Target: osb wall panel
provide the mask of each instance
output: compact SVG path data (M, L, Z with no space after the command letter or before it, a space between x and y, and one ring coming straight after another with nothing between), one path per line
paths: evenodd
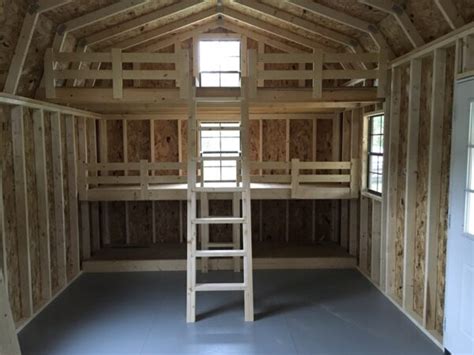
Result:
M328 200L314 200L315 216L315 242L325 242L329 241L332 233L332 227L334 223L331 211L332 201Z
M134 121L132 120L127 122L127 160L130 162L137 162L141 160L141 159L150 160L151 148L150 143L150 121L146 120L138 120Z
M378 207L373 205L376 203L373 199L368 199L368 221L367 225L368 229L367 234L367 246L368 244L367 251L367 258L368 272L371 273L372 269L372 260L371 256L372 252L372 214L373 208L377 208Z
M249 132L249 145L250 143L249 152L249 159L252 161L259 161L261 157L259 156L260 144L260 120L252 120L250 121ZM252 171L251 174L255 174L259 172L258 171Z
M315 120L307 119L298 119L294 120L290 120L290 159L298 159L302 161L309 161L313 160L312 144L313 140L313 125Z
M262 148L263 156L263 161L286 161L286 121L282 119L275 119L273 120L263 120ZM277 173L277 171L266 171L266 173Z
M138 202L128 202L129 233L130 244L135 245L150 245L152 242L152 235L153 231L152 224L153 217L152 210L152 201L140 201Z
M403 255L404 239L405 201L406 179L407 144L408 111L409 89L409 66L405 66L402 68L401 87L400 110L399 151L398 154L398 166L397 189L398 193L397 198L397 218L395 242L395 295L401 299L402 298L403 278Z
M30 248L31 275L33 300L34 306L36 306L40 304L42 300L41 289L41 281L40 264L41 260L40 249L40 239L38 215L38 202L36 196L37 189L35 167L35 149L34 142L33 119L30 111L26 109L24 119L24 131L26 174L27 191L28 213L29 238Z
M437 274L438 278L437 293L437 301L435 313L435 328L441 335L443 332L444 303L445 295L446 250L448 222L448 198L449 178L451 151L451 142L452 110L454 83L454 48L450 48L447 53L446 88L445 99L446 97L443 125L443 139L442 144L443 150L441 158L442 162L441 195L441 202L439 214L438 252L438 257Z
M2 133L1 141L0 139L3 169L4 213L5 232L6 264L9 289L10 307L11 305L14 320L17 321L21 319L20 279L17 243L17 233L15 207L15 197L13 160L12 135L12 130L10 118L10 109L2 106L2 113L0 113Z
M289 223L289 240L297 242L312 242L312 232L313 228L312 223L313 223L312 214L313 208L311 200L289 200L289 215L288 219Z
M286 219L286 205L287 201L283 200L262 200L262 237L263 241L270 241L274 242L279 241L285 241Z
M157 243L166 243L171 242L176 243L180 241L179 234L179 227L180 223L179 218L179 201L155 201L155 216L154 214L156 233L156 239Z
M317 124L316 155L316 161L332 161L332 143L333 125L333 121L329 119L317 119Z
M431 56L423 59L422 64L421 89L420 106L420 115L418 145L418 160L417 173L415 224L416 232L415 236L414 271L414 311L422 316L424 300L425 255L426 226L427 214L428 184L428 171L430 139L429 134L431 126L430 123L432 96L431 98L433 67L432 62L433 58Z
M173 120L166 121L164 120L154 120L154 160L158 162L178 162L179 160L178 129L179 121ZM166 174L176 174L176 171L159 171L157 174L165 175Z
M211 242L228 242L232 241L232 225L210 225L209 232ZM232 216L232 200L209 200L209 216Z
M123 131L123 127L124 121L118 120L106 120L107 140L107 158L108 162L124 162Z
M51 281L53 290L57 290L59 287L59 279L57 263L57 258L53 256L57 255L58 235L56 229L56 225L54 222L56 217L54 200L54 181L52 151L51 119L51 115L49 113L45 113L45 145L46 165L47 177L48 199L48 209L50 220L49 226L50 240L51 269Z
M108 202L109 218L109 230L111 241L111 245L122 245L126 244L126 240L125 207L125 202L114 201L112 202Z

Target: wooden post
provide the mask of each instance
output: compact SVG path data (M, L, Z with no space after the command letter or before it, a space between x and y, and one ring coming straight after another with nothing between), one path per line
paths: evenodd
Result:
M100 234L102 238L103 245L110 245L109 220L108 202L100 202L101 220L100 226L101 224ZM99 146L100 162L105 163L108 161L108 155L107 132L107 120L99 120ZM104 172L103 175L107 175L107 172Z
M341 121L340 114L336 113L332 121L332 161L340 161L340 147L341 125ZM331 238L332 242L336 242L340 241L340 224L338 223L340 218L340 201L333 199L331 208L332 210L332 222L334 226Z
M386 96L387 86L387 66L388 62L387 53L385 49L381 47L379 54L378 80L377 95L378 98L383 98Z
M370 276L375 283L380 284L380 264L381 260L380 255L381 250L380 246L381 236L381 202L372 199L372 214L371 218L372 222L372 229L371 233L372 237L371 260L371 272Z
M86 168L86 165L88 161L87 146L87 130L86 126L87 122L87 118L78 118L78 151L79 159L78 184L79 196L82 201L80 203L81 227L82 260L85 260L91 258L91 245L90 222L90 206L88 201L84 201L85 198L86 200L88 187L86 180L89 175Z
M361 196L360 201L360 234L359 257L359 267L363 272L368 273L368 259L367 257L368 253L368 226L369 218L368 213L369 207L369 203L371 203L367 197Z
M232 235L233 249L238 250L240 249L240 235L241 229L239 224L232 224ZM233 193L232 205L233 215L235 217L241 217L240 204L241 199L240 198L239 193ZM234 257L234 272L240 272L240 257Z
M23 317L30 317L33 313L32 279L31 272L30 243L30 237L27 194L26 167L25 159L24 132L24 108L21 106L16 106L11 110L13 153L14 173L15 195L15 210L17 230L20 283L21 311Z
M209 203L208 194L205 192L200 192L200 213L201 217L209 217ZM200 226L201 240L201 250L209 250L209 225L204 224ZM201 258L201 270L203 273L207 273L209 269L209 262L208 258Z
M393 295L395 291L394 287L395 269L395 248L396 230L394 227L397 221L397 201L398 189L397 185L398 171L399 128L400 121L401 81L401 69L395 66L392 70L391 103L389 122L390 128L389 127L390 136L388 137L389 143L388 167L387 206L387 220L385 233L386 237L386 248L385 252L386 256L385 285L386 292L390 295Z
M113 99L123 99L123 78L122 57L122 53L121 49L117 48L113 48L111 51L112 57L112 62L113 84Z
M350 202L349 229L349 253L354 256L357 254L358 242L358 229L357 227L359 202L355 199L359 197L360 183L359 175L360 169L360 133L361 109L355 109L351 111L351 158L354 169L351 170L351 194L352 198Z
M100 250L101 244L100 221L99 203L94 201L95 202L90 202L90 206L92 241L92 251L95 252ZM87 133L88 140L87 141L87 155L90 163L96 163L98 159L97 158L97 145L96 120L90 120L90 119L86 121ZM93 177L98 175L96 171L90 173ZM105 244L105 237L102 243Z
M443 126L443 118L445 110L446 76L446 49L436 49L434 54L432 91L430 133L430 143L428 177L428 194L425 244L425 268L424 291L423 326L429 330L435 328L435 313L438 282L438 245L439 223L439 213L441 201L441 176L442 162L441 158L443 148L442 144Z
M55 87L56 85L54 75L54 57L52 49L48 48L45 53L44 60L44 66L45 88L45 94L46 98L50 98L51 99L56 98L56 92Z
M299 159L292 159L291 162L291 197L293 198L297 198L298 194L299 180Z
M40 248L41 290L41 295L44 300L49 300L52 294L51 275L50 242L49 223L50 223L48 195L47 175L46 164L45 132L44 123L44 114L43 110L35 110L33 113L33 126L34 134L35 156L36 193L38 204L38 216Z
M67 166L68 192L69 201L68 206L69 210L70 242L69 246L72 257L73 274L75 275L79 273L80 269L80 257L79 222L77 179L77 162L76 145L75 118L71 115L65 115L66 138L67 144L66 143L67 155Z
M60 287L67 285L67 276L66 245L65 214L63 174L63 163L62 156L63 156L61 140L61 135L60 112L52 112L51 117L52 155L54 188L54 198L55 218L56 242L58 277L58 282Z
M248 77L248 51L247 36L243 35L240 42L241 46L241 66L240 64L241 70L241 76L244 77Z
M188 87L189 83L189 78L191 74L190 71L190 59L188 50L180 49L179 50L175 49L175 52L178 53L178 59L180 75L180 98L185 99L190 91ZM178 123L180 122L178 119Z
M313 52L313 98L318 99L322 99L322 85L323 77L322 70L323 72L324 53L320 50L315 49Z
M414 296L413 291L414 263L415 240L416 230L416 194L417 186L418 152L419 125L420 111L421 64L421 59L413 59L410 64L409 104L408 115L408 131L407 154L406 177L405 210L404 237L403 279L403 306L409 312L413 312L413 300Z
M249 51L248 49L248 67L248 77L249 77L248 81L249 89L248 87L249 93L248 92L249 98L256 98L257 94L258 77L257 72L258 74L257 67L257 54L254 49L250 49Z
M261 41L258 41L258 55L266 53L265 52L265 43ZM257 66L257 70L259 71L263 71L264 69L264 63L262 62L258 62ZM264 87L264 80L262 79L258 79L257 82L257 86L260 87Z

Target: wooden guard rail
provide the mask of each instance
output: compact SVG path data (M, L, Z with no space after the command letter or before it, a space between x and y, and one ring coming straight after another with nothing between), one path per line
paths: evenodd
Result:
M290 162L249 162L251 171L259 171L260 175L250 175L251 183L264 183L289 184L291 189L291 197L297 199L320 198L326 190L331 192L328 196L341 196L356 198L359 192L359 171L360 161L355 159L350 162L302 162L295 158ZM145 159L139 162L127 163L81 163L79 171L79 191L81 199L86 200L89 188L100 187L106 185L120 188L139 187L139 191L136 195L136 199L145 200L151 199L150 185L171 184L183 184L187 183L187 177L181 174L182 170L186 168L186 163L172 162L149 162ZM161 171L167 171L171 175L155 175ZM110 172L118 172L122 175L111 175Z
M385 52L375 53L361 53L357 54L347 53L326 53L315 50L312 54L292 53L267 53L259 54L254 50L249 50L248 66L250 97L256 97L258 82L265 80L312 80L313 97L317 99L321 99L323 90L322 81L326 79L378 79L378 97L384 97L385 93L387 66L387 60ZM311 69L297 70L265 70L265 64L309 64L313 67ZM330 63L357 63L364 69L327 69L323 66ZM370 63L379 65L376 69L366 69L365 63Z
M186 98L188 89L187 89L189 73L189 54L187 50L180 50L175 53L124 53L119 49L112 49L111 52L98 53L78 53L54 52L51 48L46 51L44 62L45 68L44 72L46 93L47 98L56 98L56 85L58 80L84 80L89 79L96 80L100 79L105 80L112 80L113 94L114 99L123 99L123 80L172 80L176 82L176 86L180 88L180 97ZM58 63L111 63L111 70L71 69L61 69ZM170 63L174 64L175 70L151 70L123 69L123 63L140 64L144 63L155 64L166 64Z

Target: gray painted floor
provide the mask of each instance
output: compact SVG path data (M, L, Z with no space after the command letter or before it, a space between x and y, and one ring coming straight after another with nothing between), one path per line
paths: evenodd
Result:
M185 272L84 274L20 333L20 342L24 354L251 354L441 354L440 350L361 275L354 270L326 270L300 271L258 271L254 272L256 322L246 324L243 319L243 292L221 292L200 293L197 298L198 320L195 324L185 324ZM211 281L239 279L241 275L224 272L214 272L205 277Z

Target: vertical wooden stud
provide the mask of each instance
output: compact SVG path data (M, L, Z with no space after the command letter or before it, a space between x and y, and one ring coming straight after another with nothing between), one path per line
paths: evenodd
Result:
M123 79L122 56L122 50L114 47L111 51L112 57L112 64L113 86L113 99L123 99Z
M324 55L322 51L314 49L313 52L313 98L318 99L322 99L322 87L323 77L322 73L323 69Z

